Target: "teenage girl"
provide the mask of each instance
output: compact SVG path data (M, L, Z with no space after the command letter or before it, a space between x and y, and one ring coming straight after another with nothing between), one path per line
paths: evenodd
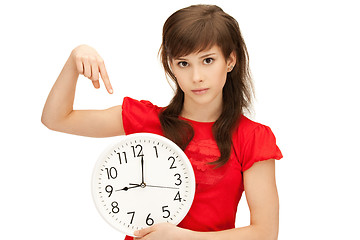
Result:
M91 46L81 45L72 51L49 95L43 110L42 121L49 129L79 135L95 137L107 137L140 132L148 132L163 135L175 142L183 149L193 165L196 181L196 192L193 204L189 212L182 222L177 226L168 223L160 224L135 232L136 239L170 240L179 239L189 240L194 239L214 240L249 239L274 240L278 237L279 214L279 206L275 175L275 160L283 157L276 144L275 137L269 127L252 121L242 114L251 106L252 92L252 85L248 67L248 58L247 51L236 20L224 12L221 8L211 5L196 5L179 10L170 16L164 24L162 44L160 50L161 60L167 76L175 82L177 88L173 98L167 107L158 107L147 101L138 101L128 97L124 98L123 104L104 110L74 110L73 105L76 85L79 73L90 79L96 89L100 87L99 81L100 76L109 94L114 93L103 60ZM238 203L244 190L250 212L250 225L235 229L235 219Z

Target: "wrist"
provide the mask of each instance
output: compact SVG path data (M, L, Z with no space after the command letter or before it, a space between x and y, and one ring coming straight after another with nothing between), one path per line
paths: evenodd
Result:
M73 75L72 76L72 77L76 77L76 80L79 75L80 75L77 68L76 63L76 58L73 54L72 52L69 57L64 66L65 73L66 72L67 72Z
M205 239L202 236L203 233L201 232L194 231L192 230L184 229L185 231L185 233L181 239L182 240L200 240Z

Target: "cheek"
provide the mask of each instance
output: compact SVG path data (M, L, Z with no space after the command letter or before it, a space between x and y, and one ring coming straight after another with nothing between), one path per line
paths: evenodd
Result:
M176 78L176 80L181 89L184 90L185 87L186 89L186 86L189 81L189 73L186 71L178 71L174 70L173 72Z
M227 77L227 69L222 66L218 66L218 67L212 74L212 76L216 76L217 82L218 80L219 85L225 85L225 84Z
M183 81L183 77L177 77L177 83L181 90L185 92L184 89L185 91L186 85L185 81Z
M181 76L185 75L181 72L183 71L181 71L176 67L171 69L173 70L172 71L178 82L180 80L181 82L181 78L184 78Z

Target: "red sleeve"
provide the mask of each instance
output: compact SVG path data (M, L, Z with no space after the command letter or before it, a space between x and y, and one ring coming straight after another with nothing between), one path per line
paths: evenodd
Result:
M123 101L122 108L122 118L124 130L126 135L134 133L142 132L146 132L158 134L161 134L161 127L158 115L161 109L161 108L155 105L148 101L143 100L139 101L128 97L125 97Z
M242 170L243 172L250 168L255 162L272 159L280 160L283 156L280 150L276 144L276 139L273 133L270 128L264 125L258 125L248 137L247 141L244 147L242 155Z

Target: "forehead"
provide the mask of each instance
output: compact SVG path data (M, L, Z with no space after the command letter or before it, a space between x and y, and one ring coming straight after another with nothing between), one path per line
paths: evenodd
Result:
M213 54L222 56L223 55L221 49L218 45L213 45L213 46L206 48L208 49L201 50L201 49L197 51L193 52L189 54L173 58L175 59L192 58L199 58L210 55L214 55Z

